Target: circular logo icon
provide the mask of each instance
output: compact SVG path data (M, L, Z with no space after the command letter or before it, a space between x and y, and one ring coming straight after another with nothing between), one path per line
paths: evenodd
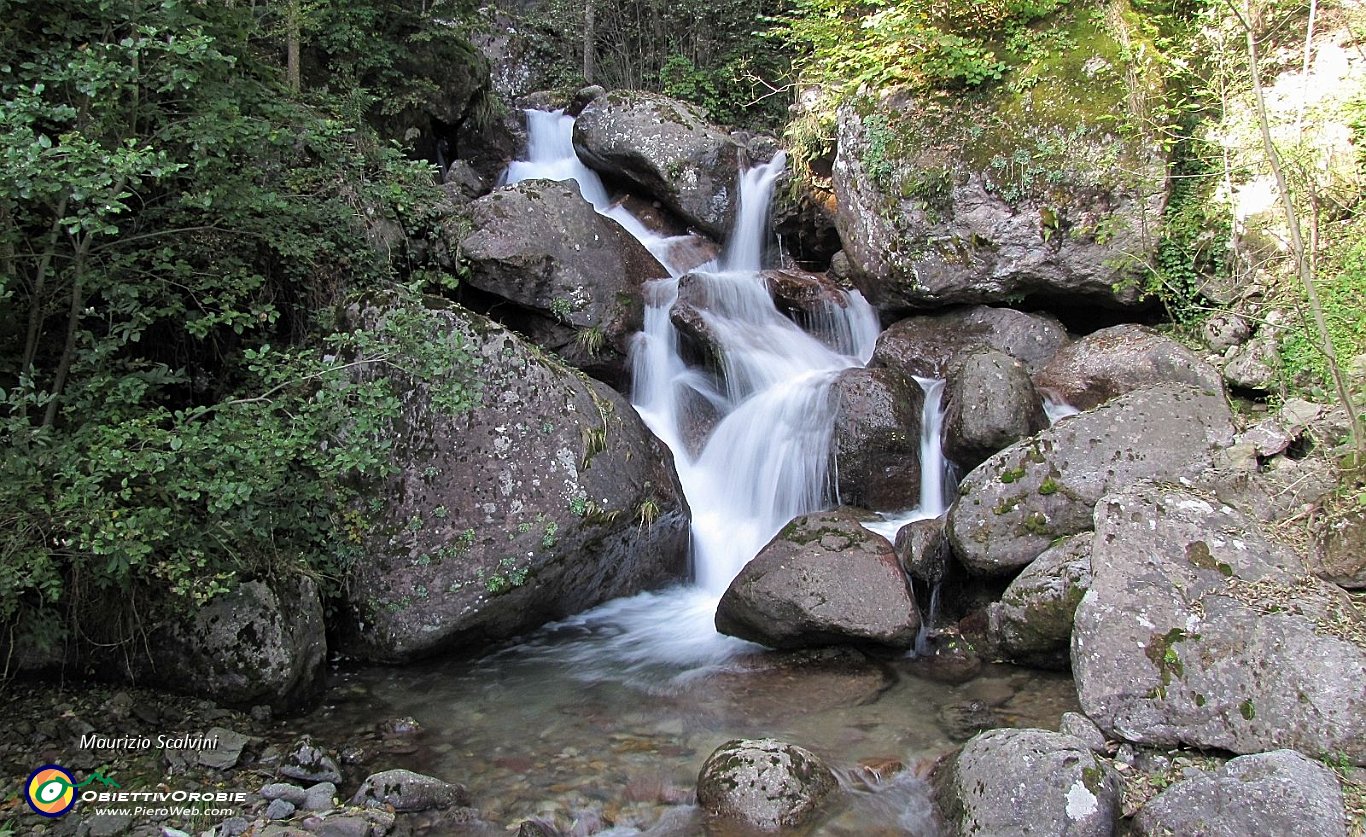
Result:
M45 765L33 771L26 784L26 798L31 808L38 814L45 817L57 817L67 813L76 801L76 783L73 775L63 767L56 765Z

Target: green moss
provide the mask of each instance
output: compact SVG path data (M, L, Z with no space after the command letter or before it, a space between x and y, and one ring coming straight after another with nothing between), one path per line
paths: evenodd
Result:
M1040 495L1047 496L1054 494L1059 490L1060 486L1052 477L1046 477L1037 490Z
M1254 704L1249 698L1239 705L1239 712L1244 719L1249 721L1254 719L1256 713Z

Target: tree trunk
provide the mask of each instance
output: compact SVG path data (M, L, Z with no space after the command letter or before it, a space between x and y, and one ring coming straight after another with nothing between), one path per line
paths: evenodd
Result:
M596 19L595 0L585 0L584 7L583 46L583 74L586 85L594 83L595 72L596 42Z
M286 13L287 61L287 84L290 90L297 93L301 90L300 44L301 38L301 19L300 0L287 0Z

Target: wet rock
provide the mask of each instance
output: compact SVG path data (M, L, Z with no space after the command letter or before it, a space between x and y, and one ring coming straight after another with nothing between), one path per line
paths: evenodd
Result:
M1145 805L1134 819L1134 833L1145 837L1172 834L1236 835L1273 834L1288 837L1344 837L1348 833L1342 792L1335 774L1323 765L1289 749L1234 758L1213 774L1201 773L1173 784Z
M831 447L833 453L840 501L845 504L875 510L898 510L912 507L918 504L920 479L919 442L924 393L917 385L895 372L885 369L850 369L838 374L829 394L837 409Z
M1108 750L1106 738L1097 726L1088 718L1080 713L1072 712L1065 712L1060 719L1059 733L1070 736L1084 743L1095 753L1101 755L1106 755Z
M1070 665L1070 644L1075 610L1091 584L1090 552L1093 533L1082 533L1067 538L1060 543L1047 549L1013 580L999 600L987 607L987 631L991 648L1004 659L1037 667L1065 669Z
M572 372L492 322L454 307L438 307L424 314L432 342L461 347L474 361L448 376L413 388L404 377L395 382L406 395L391 460L396 472L373 489L384 504L377 513L366 506L359 534L368 560L359 563L346 588L351 612L340 632L347 652L371 660L400 661L459 646L466 651L587 609L612 597L634 593L679 577L685 567L688 514L667 449L651 435L627 401L604 385ZM477 386L478 403L453 415L443 404L448 386L465 393ZM411 316L406 310L369 308L355 316L375 329L386 317ZM389 366L374 370L374 374L397 374Z
M1092 587L1076 611L1071 659L1082 709L1106 734L1142 744L1183 745L1250 753L1287 746L1313 756L1340 751L1357 764L1366 763L1366 620L1342 590L1309 576L1300 556L1265 536L1257 523L1237 511L1182 490L1142 485L1107 496L1096 508L1092 556Z
M524 821L518 825L517 837L562 837L563 833L553 824L538 818Z
M690 698L700 707L716 706L719 713L728 712L728 707L743 706L750 718L778 723L795 716L870 704L895 682L895 677L887 667L855 649L837 646L784 652L769 652L739 659L727 666L726 670L699 680L690 689Z
M1015 95L1035 101L1024 104L962 99L929 101L904 92L889 93L869 108L849 105L839 109L833 183L838 202L837 225L856 283L873 304L884 310L1008 300L1024 296L1114 307L1136 305L1140 297L1139 266L1155 245L1151 234L1165 203L1166 160L1147 141L1116 138L1106 123L1078 118L1075 105L1058 111L1056 102L1079 96L1094 102L1103 89L1115 96L1115 110L1123 109L1130 86L1085 79L1085 88L1065 93L1059 88L1073 84L1054 74L1048 84ZM1025 178L1008 161L1017 154L1061 176L1044 183ZM1067 150L1050 163L1042 162L1037 136L1066 137ZM1029 125L1007 123L1001 115L1014 107L1029 114ZM1116 153L1123 160L1117 167L1126 174L1116 178Z
M863 641L907 649L913 643L919 623L918 613L890 543L862 527L857 516L843 509L800 517L788 524L735 578L717 606L716 625L719 632L783 649Z
M944 378L954 361L961 355L983 347L994 349L1021 361L1031 373L1041 369L1068 340L1066 332L1058 321L1051 316L985 306L958 308L943 314L916 316L901 320L889 327L879 338L870 365L893 369L909 377Z
M826 275L789 269L785 270L765 270L761 274L777 308L792 317L805 326L812 325L833 308L844 309L847 304L844 289Z
M1366 510L1356 510L1331 520L1326 526L1320 537L1321 544L1316 554L1314 570L1319 577L1349 589L1366 589Z
M1023 363L1000 351L984 348L959 357L951 366L946 381L944 400L946 410L944 452L954 462L966 469L975 467L994 453L1047 427L1049 423L1038 394Z
M1123 395L1093 411L1074 416L996 454L974 470L960 483L960 497L949 512L947 529L956 556L971 573L998 576L1029 564L1057 538L1090 529L1092 508L1098 499L1113 488L1149 478L1172 481L1194 477L1208 467L1215 453L1233 441L1232 415L1224 396L1178 384L1165 384Z
M619 224L599 214L580 195L575 184L531 179L476 200L468 209L472 231L459 236L462 263L469 269L461 284L518 306L480 304L507 324L529 335L539 344L558 353L572 365L611 380L622 379L631 337L641 329L643 320L642 283L669 275L663 266Z
M981 732L1002 726L1004 721L989 704L981 700L971 700L960 703L947 704L941 707L937 714L938 726L953 741L966 741Z
M897 531L894 543L894 550L904 569L914 580L930 587L940 582L945 576L952 558L951 549L945 531L944 518L930 518L909 523Z
M469 802L468 792L463 786L451 784L436 778L401 769L393 769L369 775L351 800L352 805L362 807L379 807L387 805L399 812L414 812L467 806Z
M720 338L714 332L707 312L713 303L711 280L704 274L689 273L679 279L677 300L670 310L671 322L679 332L683 341L682 352L688 359L697 364L710 366L716 370L724 367L724 352Z
M963 835L988 835L1018 833L1026 822L1031 832L1053 835L1093 835L1103 837L1113 834L1120 814L1120 782L1116 773L1077 739L1049 731L1028 729L1002 729L986 732L970 740L959 753L935 774L936 793L941 811L955 833Z
M252 581L239 584L234 591L215 597L186 620L164 623L150 631L157 636L155 660L132 659L139 683L179 691L190 690L231 706L249 706L264 702L278 709L298 708L314 699L320 691L327 651L322 606L317 586L311 579L300 577L269 582Z
M587 104L574 126L575 149L589 166L630 183L634 188L662 200L673 211L712 236L720 238L731 226L739 196L735 193L741 146L725 133L707 124L698 108L654 93L616 90Z
M954 627L945 627L934 630L917 641L916 656L908 662L910 672L917 677L936 682L952 684L962 684L976 677L981 671L983 664L972 644Z
M816 755L800 747L772 739L731 740L719 748L705 761L698 778L698 803L709 816L725 821L735 821L751 827L766 830L798 827L813 817L823 800L836 790L837 785L833 774Z
M1123 394L1161 383L1181 383L1215 393L1223 392L1220 373L1194 352L1177 342L1141 325L1124 324L1095 332L1063 348L1034 377L1035 385L1042 391L1049 391L1079 410L1089 410Z
M334 759L316 745L309 736L303 736L278 768L278 773L286 777L310 783L323 782L339 783L343 780L341 773Z

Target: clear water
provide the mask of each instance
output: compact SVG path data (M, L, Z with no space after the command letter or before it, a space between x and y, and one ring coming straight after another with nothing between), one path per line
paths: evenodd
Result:
M308 729L351 738L386 718L412 716L425 731L416 738L372 742L374 767L402 766L467 784L486 819L503 826L540 816L573 833L697 834L703 826L691 799L698 769L712 750L730 738L772 736L805 746L827 759L841 777L843 793L808 832L834 835L937 834L924 772L955 743L950 716L967 701L994 707L999 724L1055 727L1062 712L1075 708L1075 693L1068 678L992 666L973 682L955 687L919 678L915 659L872 661L855 652L826 652L795 660L715 632L716 602L745 563L792 518L831 504L828 448L835 416L829 388L839 372L867 364L879 330L875 312L855 291L801 327L775 309L761 275L771 190L785 163L783 155L742 175L736 226L719 261L688 273L674 257L689 237L656 235L611 199L602 182L572 152L572 118L531 111L528 159L509 166L504 183L539 177L573 182L599 212L617 221L655 254L669 275L647 285L644 327L633 349L633 404L650 428L671 448L692 513L692 584L608 603L480 660L342 673L326 708L304 722ZM940 452L942 382L920 381L926 392L921 503L905 520L943 514L953 473ZM682 282L686 282L724 356L720 372L688 366L670 316ZM905 765L878 779L859 763ZM711 416L709 429L695 426L701 404ZM894 538L898 517L881 526Z

